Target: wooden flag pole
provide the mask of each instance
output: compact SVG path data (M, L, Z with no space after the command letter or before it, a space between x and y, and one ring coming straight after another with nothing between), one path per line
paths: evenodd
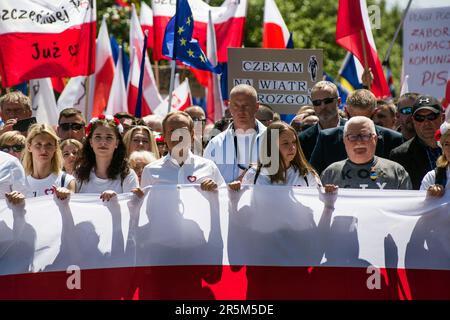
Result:
M363 49L364 63L364 68L365 72L369 72L369 70L367 58L367 52L365 43L364 32L363 30L360 30L362 45ZM369 82L368 85L368 89L371 90L371 82Z
M159 65L159 61L155 60L154 62L155 76L156 85L158 89L159 92L160 89L160 84Z

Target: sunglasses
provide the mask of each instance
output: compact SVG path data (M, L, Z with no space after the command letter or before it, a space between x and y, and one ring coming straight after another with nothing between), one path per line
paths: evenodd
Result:
M413 107L405 107L401 109L400 108L399 112L404 115L408 115L412 114Z
M4 152L9 153L10 151L17 152L21 152L25 147L25 145L17 144L16 145L8 146L0 146L0 150Z
M59 125L63 131L69 131L71 128L74 131L80 131L83 127L84 129L84 124L82 123L64 123Z
M326 105L326 104L330 104L331 103L336 99L337 99L337 97L334 97L330 98L326 98L322 99L312 100L312 104L315 106L319 106L323 104L322 103Z
M418 122L424 122L426 120L433 121L437 119L440 115L441 114L435 113L431 113L427 115L421 115L417 114L413 115L414 120Z
M349 141L354 142L360 140L366 142L370 140L372 136L372 134L350 134L346 135L346 137Z

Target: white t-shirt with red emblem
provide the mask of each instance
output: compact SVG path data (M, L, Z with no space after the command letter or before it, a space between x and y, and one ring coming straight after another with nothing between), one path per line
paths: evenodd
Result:
M225 181L215 163L212 161L196 155L189 151L187 158L182 166L173 158L169 154L162 158L149 164L144 168L141 179L141 187L152 185L187 184L200 184L207 179L212 179L218 186L225 185Z
M26 177L28 184L28 188L27 197L35 197L48 195L52 195L54 192L52 188L53 185L60 187L65 187L67 188L70 182L75 179L73 176L62 171L58 174L52 173L48 177L40 179L33 178L30 174ZM65 175L64 180L61 176Z

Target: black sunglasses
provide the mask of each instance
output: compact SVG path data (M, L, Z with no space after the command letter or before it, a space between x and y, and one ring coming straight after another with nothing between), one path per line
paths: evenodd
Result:
M427 115L421 115L417 114L413 115L414 120L418 122L424 122L426 120L433 121L437 119L440 115L441 114L435 113L431 113Z
M17 144L16 145L8 146L0 146L0 150L4 152L8 153L12 150L14 152L21 152L25 147L25 145Z
M59 125L63 131L69 131L71 128L74 131L80 131L84 126L84 124L80 123L64 123Z
M404 115L408 115L412 114L413 107L409 106L411 107L405 107L399 110L400 113Z
M326 98L322 99L312 100L312 104L315 106L320 106L322 103L322 101L325 105L328 104L332 103L336 98L337 100L337 97L329 97L331 98Z

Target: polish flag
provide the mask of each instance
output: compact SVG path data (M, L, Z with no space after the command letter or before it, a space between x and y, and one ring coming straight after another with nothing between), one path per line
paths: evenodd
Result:
M153 12L151 8L144 2L142 0L141 4L140 15L140 23L144 34L146 30L148 30L148 34L147 47L149 49L154 47L154 40L153 19Z
M59 112L66 108L75 108L81 111L84 116L92 114L93 87L94 85L93 76L78 76L70 79L58 99L57 105Z
M30 85L32 105L32 114L36 119L38 123L46 123L50 125L54 126L58 124L59 112L57 108L55 97L53 90L52 85L50 78L46 78L42 79L35 79L30 81Z
M3 86L10 87L31 79L51 77L69 77L92 74L95 70L96 1L80 1L60 0L57 5L53 0L34 1L30 0L17 1L13 0L1 0L2 16L0 23L0 74Z
M102 114L107 105L114 76L114 61L105 17L104 16L102 22L97 41L96 56L96 66L93 107L92 116Z
M130 25L130 47L132 48L130 66L131 64L128 88L128 109L130 114L135 114L136 105L138 93L140 70L140 65L141 65L144 42L144 35L134 5L132 5ZM148 56L146 55L145 60L143 84L143 96L142 111L141 115L144 116L152 113L152 110L158 106L162 101L158 88L157 88L153 72Z
M96 194L73 194L69 201L62 201L51 195L27 199L23 206L14 206L0 200L0 299L141 299L192 300L215 299L219 300L330 299L348 300L359 299L409 300L414 299L450 299L450 260L449 217L450 197L446 195L432 201L424 201L424 192L401 190L360 190L342 189L333 201L333 195L322 195L314 188L298 188L286 186L247 186L239 192L229 192L226 187L220 187L214 193L200 190L198 177L188 176L195 186L154 185L145 189L146 195L138 202L131 193L120 195L105 205Z
M177 111L175 110L184 111L188 107L192 105L192 97L189 84L189 79L185 78L183 82L173 90L172 95L172 102L171 111ZM156 108L154 110L154 114L163 117L168 113L169 96L167 96L165 100Z
M287 48L290 36L289 30L288 29L274 0L265 0L264 13L263 43L263 48L279 48L283 49Z
M105 115L113 115L119 112L128 112L127 97L125 82L123 73L122 60L122 49L123 48L119 47L119 53L113 81L109 96L108 103L105 113Z
M218 46L217 51L219 62L227 62L227 47L241 47L243 42L245 20L247 5L247 0L225 0L220 7L213 7L200 0L188 0L190 6L192 11L195 24L192 38L197 39L203 51L206 52L207 31L208 19L208 12L211 11L212 19L214 24ZM153 0L152 5L154 16L154 45L153 56L155 60L165 59L161 53L166 26L169 21L175 14L175 1L166 2Z
M365 0L340 0L339 4L336 31L336 42L341 46L352 53L361 63L365 68L364 47L366 53L367 67L371 68L374 78L371 90L375 96L381 98L390 96L390 91L383 70L382 65L379 59L372 33Z
M220 79L218 74L212 72L208 72L207 102L207 118L209 123L213 123L219 120L223 117L224 113L224 107L221 93L220 84ZM211 12L210 11L209 18L207 37L207 57L213 66L217 65L217 51L215 31L214 26L212 22Z

